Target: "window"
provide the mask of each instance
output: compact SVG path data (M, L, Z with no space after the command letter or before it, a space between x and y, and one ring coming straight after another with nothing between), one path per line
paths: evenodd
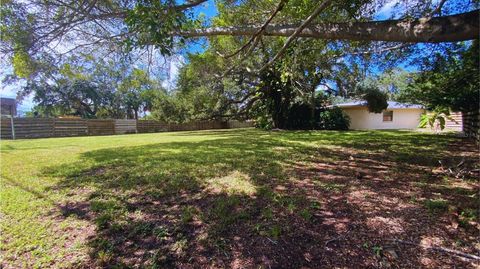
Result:
M389 122L393 121L393 111L384 111L383 114L383 122Z

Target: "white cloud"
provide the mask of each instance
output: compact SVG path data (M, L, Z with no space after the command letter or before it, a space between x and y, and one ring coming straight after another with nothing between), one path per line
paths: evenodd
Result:
M394 18L392 19L397 19L401 17L409 7L415 4L415 3L410 2L403 0L386 0L382 7L376 12L375 17L377 19L381 19L379 20ZM433 8L437 7L440 2L440 0L432 0L431 3L431 8Z
M381 9L376 12L376 16L375 17L379 19L387 19L391 17L393 12L398 12L397 9L400 5L403 2L400 0L392 0L388 1L383 5Z

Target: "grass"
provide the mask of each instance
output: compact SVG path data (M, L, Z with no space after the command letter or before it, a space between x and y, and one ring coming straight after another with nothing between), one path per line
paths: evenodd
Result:
M430 199L425 201L425 205L428 210L433 213L436 212L442 213L448 210L448 201L441 199L436 199L430 200Z
M115 266L168 267L194 263L201 267L227 267L235 255L263 266L264 261L251 253L262 251L271 260L281 261L287 248L294 254L303 247L314 244L308 231L317 231L318 242L336 232L338 224L327 224L330 217L338 222L350 216L365 226L367 213L361 205L349 200L353 192L361 190L375 192L366 196L369 200L376 199L389 192L407 189L414 193L396 194L402 202L412 205L427 218L433 218L428 209L436 211L450 205L461 207L462 219L472 224L476 198L468 182L462 188L443 180L440 189L434 182L418 184L437 164L439 159L460 158L446 147L458 139L453 137L401 131L299 131L271 132L249 129L222 131L208 131L6 141L1 141L1 246L3 268L22 268ZM286 246L273 245L265 249L263 239L284 240ZM366 176L361 180L355 179L355 171L361 169ZM412 201L412 196L425 199L425 206ZM432 188L441 193L441 197L431 197ZM292 265L300 265L298 260L284 258Z

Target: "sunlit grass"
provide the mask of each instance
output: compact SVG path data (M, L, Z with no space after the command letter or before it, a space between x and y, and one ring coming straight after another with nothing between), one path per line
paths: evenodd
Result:
M238 171L235 171L225 176L216 178L209 179L207 182L210 188L214 191L219 192L223 192L229 194L239 194L254 195L256 192L256 188L250 181L249 176L242 173Z

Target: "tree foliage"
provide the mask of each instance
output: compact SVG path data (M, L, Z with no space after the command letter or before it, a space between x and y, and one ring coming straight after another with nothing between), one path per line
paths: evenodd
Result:
M130 67L128 62L117 62L101 60L88 55L77 58L71 58L58 69L53 70L44 77L28 81L22 91L24 95L32 94L37 105L34 110L38 116L52 116L71 115L86 118L138 118L140 112L151 110L154 100L164 92L158 82L150 78L143 70Z
M435 57L424 59L423 70L417 74L413 82L404 91L399 93L399 99L412 102L420 102L429 108L446 107L456 111L478 111L480 102L479 97L480 76L479 65L479 44L477 39L469 44L460 44L449 50L443 54L435 54Z
M428 126L433 130L437 131L442 130L445 128L446 121L452 119L450 116L450 112L448 108L444 108L438 107L432 111L428 113L422 114L420 119L419 128L424 128Z
M362 99L366 101L367 103L367 107L369 112L374 113L382 113L388 106L388 97L387 93L382 91L378 88L374 86L370 85L371 86L360 86L359 92L362 94Z
M151 110L151 117L173 122L181 122L199 119L259 118L277 128L293 128L289 119L293 119L296 112L310 115L309 120L295 120L295 126L308 124L312 127L316 111L315 96L319 87L327 88L326 92L348 98L362 97L357 86L376 68L389 68L409 56L414 50L413 44L401 44L394 42L379 28L381 24L372 22L386 1L380 0L329 1L324 10L312 17L312 11L319 7L319 1L286 0L281 7L278 2L258 0L231 1L221 0L215 2L217 15L207 18L196 9L207 0L177 1L173 0L107 1L39 0L27 1L10 0L0 7L5 23L1 25L2 37L0 47L8 63L12 63L15 73L8 80L22 79L29 81L22 94L35 93L38 100L48 100L75 89L81 93L93 89L98 92L101 109L94 109L95 115L137 118L140 111ZM398 17L400 22L390 21L392 27L416 23L430 29L429 22L444 22L438 16L462 13L469 18L476 15L473 3L453 3L443 1L438 6L430 0L408 1L388 18ZM177 86L168 92L161 90L161 75L152 76L152 63L183 52L187 63L180 69ZM309 27L320 27L324 33L348 32L361 24L368 30L361 39L343 36L322 38L287 38L292 42L286 45L285 32L279 35L277 29L297 30L310 17ZM206 46L198 52L185 54L182 50L192 42L197 42L198 35ZM381 94L372 93L372 103L376 102L374 111L379 111L383 104ZM83 60L72 59L89 55L88 64L77 64ZM421 40L429 42L444 34L435 32L429 39ZM68 64L75 67L68 76L64 72ZM475 28L476 24L464 20L462 25ZM77 106L74 112L90 117ZM41 89L48 89L56 94L43 94ZM96 103L88 98L88 107L95 107ZM427 17L433 20L414 20L421 17ZM217 35L216 31L225 31L225 35ZM372 40L387 40L387 42L372 42ZM69 101L68 110L73 110Z

